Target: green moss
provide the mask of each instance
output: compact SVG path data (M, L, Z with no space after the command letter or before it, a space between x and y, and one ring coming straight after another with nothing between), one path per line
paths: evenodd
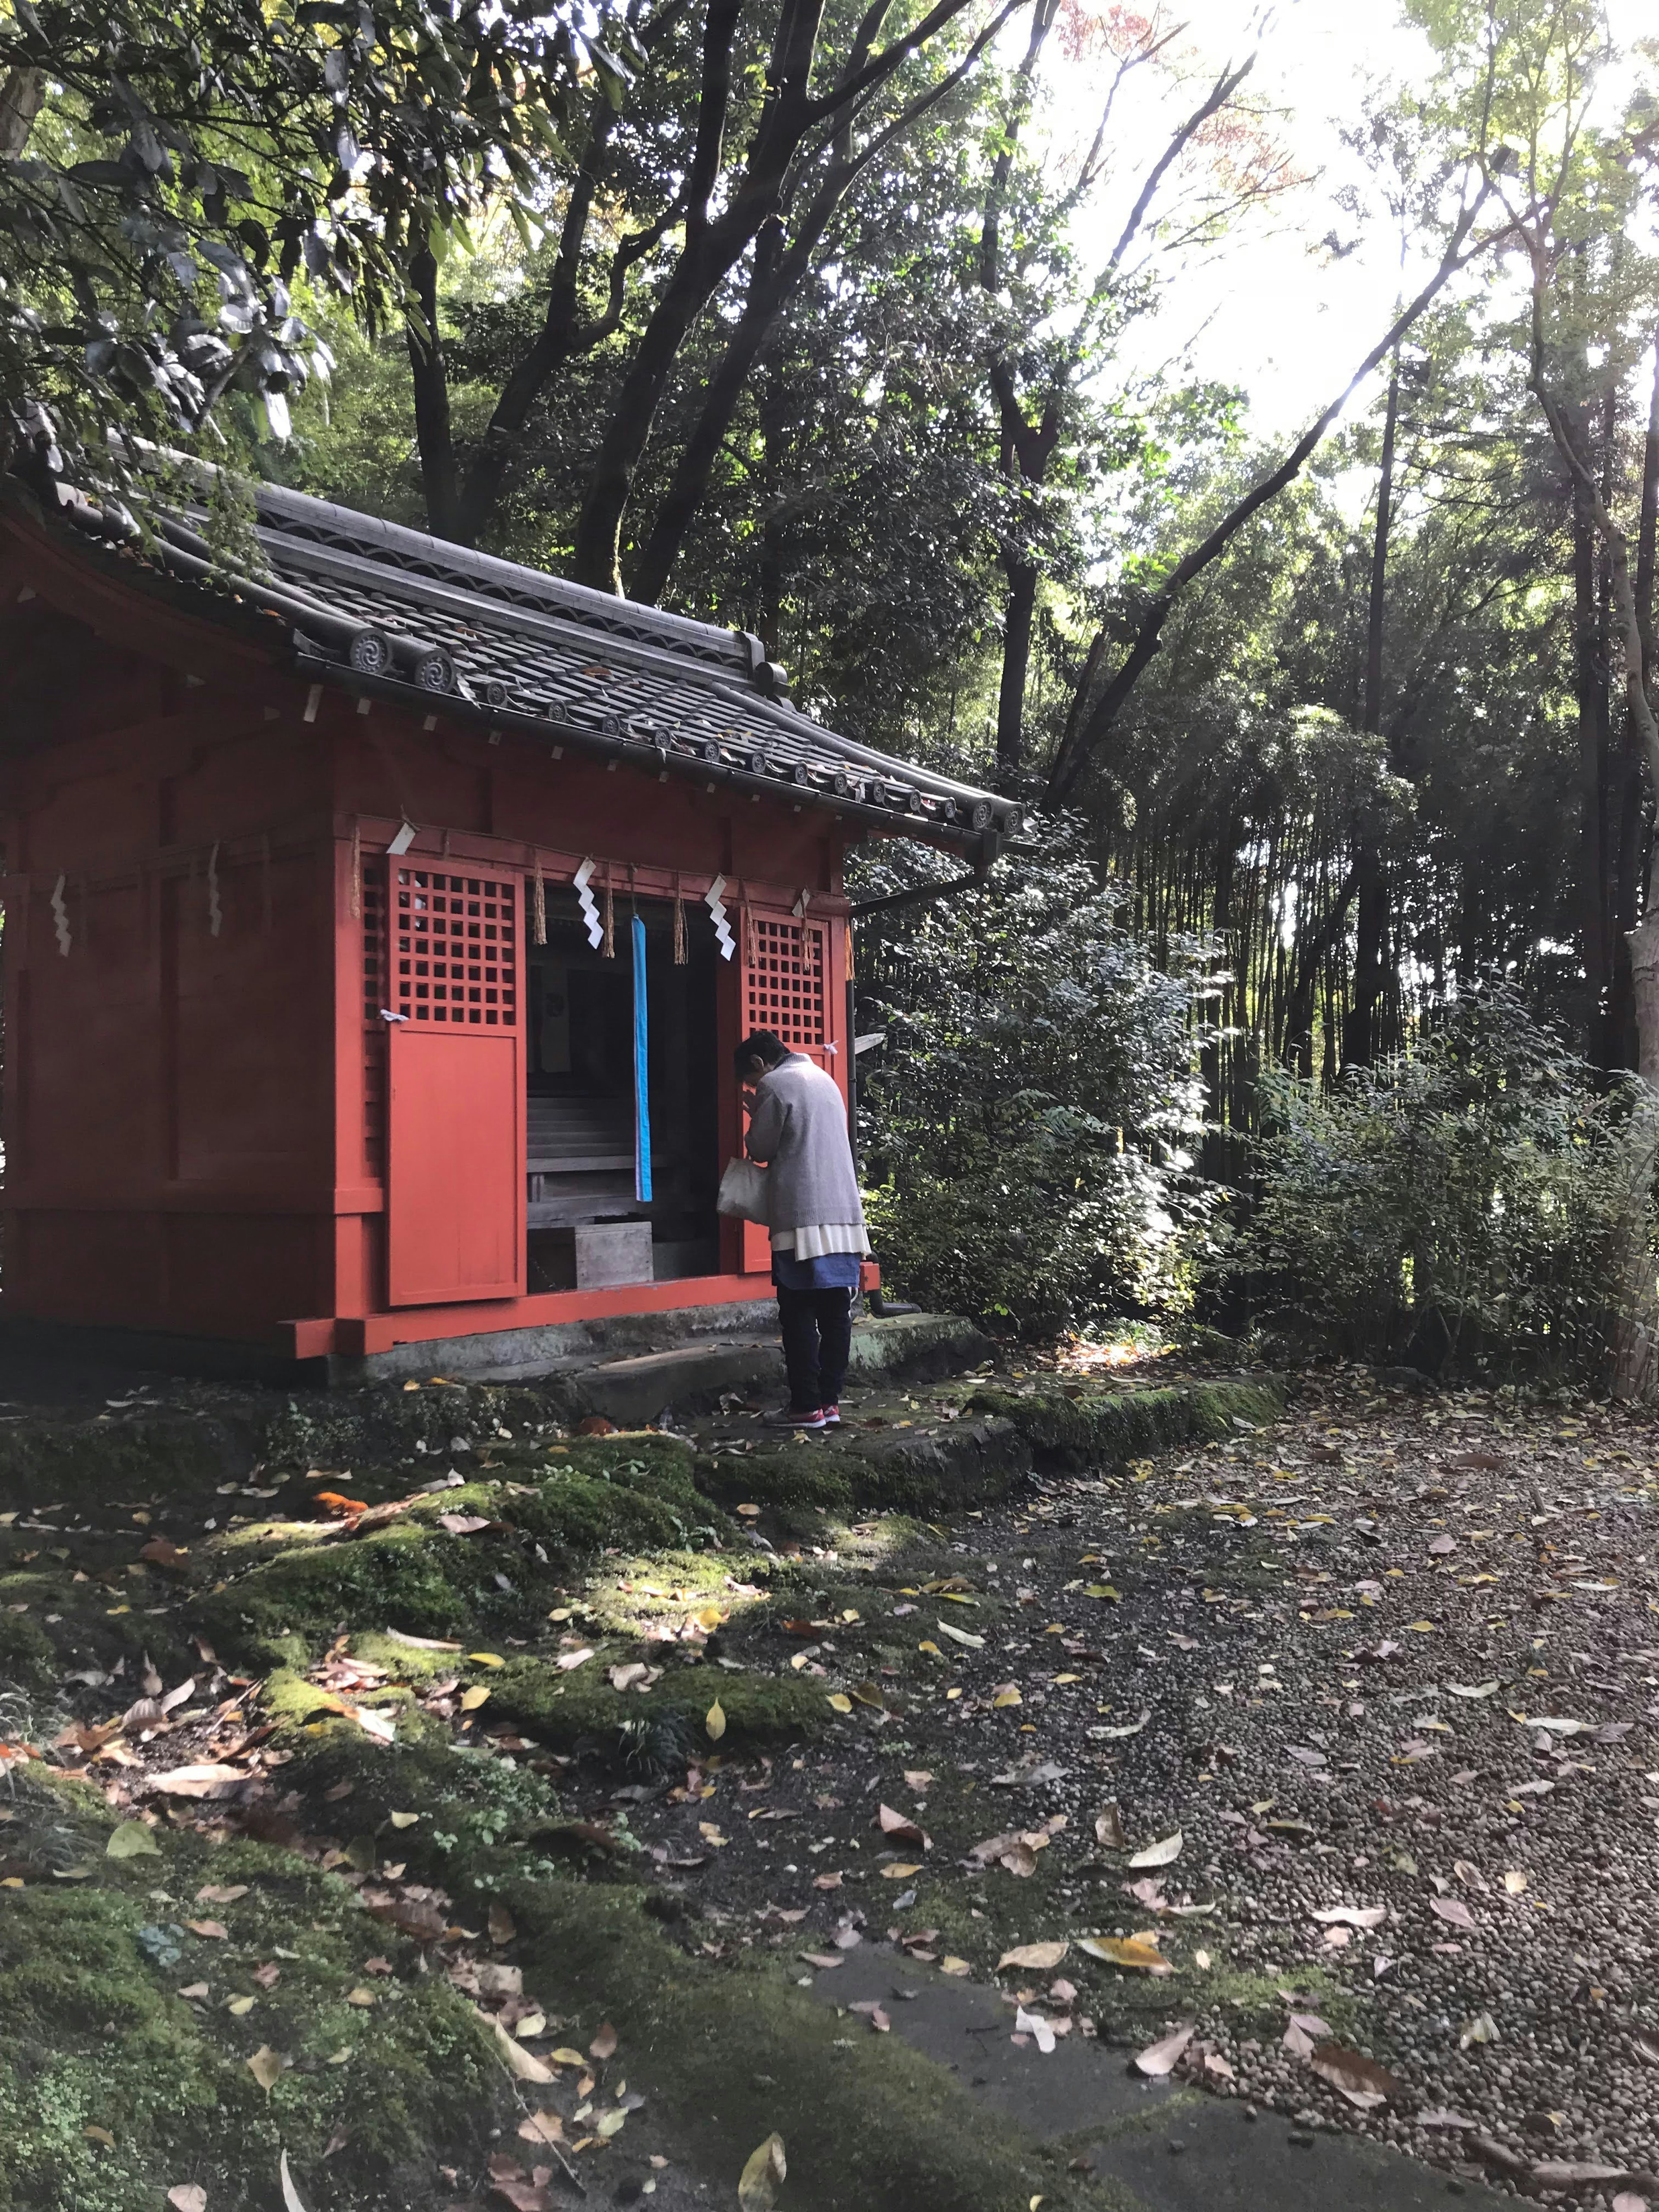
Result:
M363 1537L307 1544L266 1559L233 1583L203 1597L197 1610L217 1646L258 1657L295 1657L294 1638L305 1644L331 1635L342 1624L396 1627L410 1633L444 1638L463 1627L468 1616L467 1591L476 1580L475 1565L465 1552L465 1540L410 1521L399 1521Z
M55 1686L59 1673L59 1664L54 1646L44 1629L26 1616L0 1611L0 1684L40 1694Z
M717 1701L725 1714L727 1727L718 1747L727 1753L773 1747L820 1732L833 1717L823 1684L795 1675L734 1672L708 1665L674 1666L647 1692L617 1692L609 1686L602 1653L579 1669L565 1674L536 1660L512 1660L491 1674L490 1714L514 1720L550 1748L565 1750L590 1737L615 1747L626 1723L636 1731L658 1730L665 1741L683 1732L687 1743L708 1750L715 1747L706 1730L706 1715Z
M1079 1393L1045 1389L1024 1392L994 1386L978 1389L966 1400L966 1410L1007 1420L1015 1425L1037 1451L1079 1464L1112 1464L1236 1433L1236 1421L1259 1427L1279 1417L1283 1401L1275 1383L1260 1381L1252 1382L1215 1382L1116 1392Z
M24 1817L66 1816L97 1869L86 1887L28 1886L0 1893L0 2208L21 2212L149 2212L179 2181L199 2181L214 2207L240 2212L272 2202L279 2152L286 2148L304 2194L324 2177L356 2208L405 2207L436 2160L477 2161L503 2102L503 2076L470 2008L441 1977L421 1974L416 1948L361 1911L350 1888L295 1856L246 1842L213 1852L193 1833L157 1829L158 1857L111 1863L102 1854L109 1823L94 1793L30 1783ZM228 1934L209 1942L187 1929L194 1893L205 1881L246 1892L214 1907ZM245 2063L263 2045L290 2067L268 2094ZM385 1953L394 1971L374 1978L371 2008L348 2004L372 1953ZM267 1988L252 1971L280 1953L280 1979ZM177 1991L202 1980L210 1996L192 2004ZM239 1993L255 2000L240 2016L226 2008ZM337 2133L342 2138L325 2170L322 2154Z
M582 2034L603 2015L617 2027L624 2054L681 2138L715 2171L730 2174L775 2128L787 2138L791 2212L1010 2212L1041 2195L1047 2212L1063 2212L1079 2202L1062 2161L965 2095L947 2071L892 2037L874 2038L797 1991L776 1964L749 1957L733 1966L686 1960L659 1936L634 1891L553 1881L510 1885L505 1897L518 1924L526 1983L545 2001L575 2008Z

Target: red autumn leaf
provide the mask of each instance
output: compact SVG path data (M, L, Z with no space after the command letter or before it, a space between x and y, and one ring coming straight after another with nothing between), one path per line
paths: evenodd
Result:
M337 1516L352 1516L368 1510L367 1502L353 1500L337 1492L324 1491L314 1494L313 1503L322 1506L330 1513Z

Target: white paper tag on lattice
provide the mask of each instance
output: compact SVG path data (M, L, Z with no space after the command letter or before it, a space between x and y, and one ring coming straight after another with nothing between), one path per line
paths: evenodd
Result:
M576 872L573 880L579 895L579 900L591 947L597 950L604 940L604 927L590 885L595 866L592 859L585 859Z
M729 962L735 955L736 945L722 899L726 879L721 875L716 877L703 896L703 902L710 912L722 958Z

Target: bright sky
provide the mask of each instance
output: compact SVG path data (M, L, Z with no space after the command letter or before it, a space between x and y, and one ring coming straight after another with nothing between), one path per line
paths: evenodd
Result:
M1250 86L1282 115L1279 133L1311 181L1242 223L1201 275L1175 286L1154 325L1139 333L1136 356L1150 367L1185 357L1196 375L1243 385L1250 393L1253 429L1274 440L1304 427L1341 388L1387 327L1401 283L1397 244L1385 212L1361 226L1334 204L1338 188L1365 174L1340 138L1340 128L1357 120L1369 84L1424 82L1431 67L1427 42L1401 19L1394 0L1276 0ZM1255 40L1255 10L1244 0L1164 0L1164 21L1186 26L1186 42L1210 65L1243 58ZM1174 108L1143 97L1122 111L1124 174L1139 178L1166 140ZM1613 31L1619 44L1653 31L1652 0L1609 0ZM1359 234L1358 248L1339 261L1309 248L1333 228L1346 240ZM1121 210L1102 210L1103 231ZM1183 88L1181 106L1195 104Z

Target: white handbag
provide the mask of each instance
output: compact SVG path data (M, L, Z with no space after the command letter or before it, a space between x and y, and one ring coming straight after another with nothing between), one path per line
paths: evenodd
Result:
M732 1158L724 1171L717 1199L717 1210L721 1215L732 1216L763 1224L767 1221L768 1188L767 1170L746 1158Z

